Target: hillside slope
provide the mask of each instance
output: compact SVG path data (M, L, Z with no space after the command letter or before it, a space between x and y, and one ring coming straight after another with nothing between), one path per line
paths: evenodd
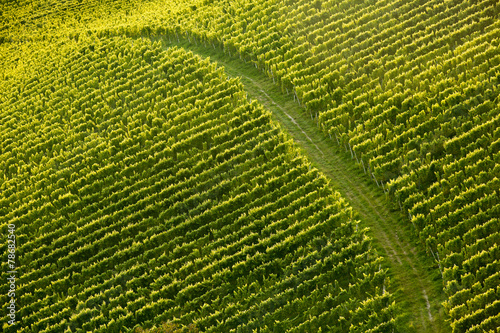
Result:
M300 106L289 96L283 95L270 78L267 78L251 64L244 64L240 59L223 54L220 49L207 48L184 41L172 44L167 41L167 46L184 47L204 57L208 57L224 67L226 72L232 77L241 79L249 96L256 99L272 112L275 119L284 127L311 162L323 173L331 179L331 185L345 197L359 217L361 225L370 227L368 234L373 238L373 242L380 254L387 258L383 265L387 267L391 282L386 289L395 294L396 302L400 308L401 317L395 328L401 332L450 332L442 304L446 300L437 264L427 257L415 238L415 232L406 225L404 216L390 207L382 190L376 186L366 174L356 168L356 163L351 154L338 146L336 141L325 137Z
M380 1L376 2L328 1L270 1L253 6L248 2L230 2L229 9L215 2L205 10L199 9L193 14L197 19L185 18L181 24L172 26L169 33L172 39L182 32L188 39L207 46L222 46L226 55L235 55L252 63L272 78L284 93L292 95L318 123L323 132L351 152L360 165L389 195L405 214L419 234L422 245L438 265L448 298L445 307L454 332L488 331L497 329L500 320L499 277L499 244L500 170L499 91L500 75L499 19L500 7L497 1Z
M166 321L187 325L192 323L203 332L270 331L300 332L326 330L342 332L392 331L396 314L391 294L385 291L386 269L381 268L382 260L371 247L369 238L353 217L353 211L339 195L331 190L326 179L300 155L262 106L248 102L239 80L227 79L222 69L181 49L161 50L160 44L124 38L102 39L91 37L62 52L53 48L50 59L35 70L39 75L22 79L1 97L1 141L0 219L3 231L14 224L17 243L17 327L9 326L4 312L4 332L59 332L68 331L118 332L141 325L146 327ZM1 284L1 304L8 303L7 284ZM7 262L2 262L2 272L8 272Z
M26 49L25 41L44 44L49 40L74 42L92 30L101 37L112 35L140 38L164 36L174 41L184 38L208 48L222 47L226 55L238 57L266 73L283 92L295 98L326 135L350 152L358 162L360 170L364 170L381 186L408 218L408 224L418 232L421 244L438 267L448 299L444 306L454 332L494 331L500 319L499 261L500 169L499 93L500 71L499 22L500 4L494 0L467 0L360 1L342 0L316 1L265 0L257 1L242 0L142 1L64 1L64 16L53 6L39 4L7 2L1 14L0 48L8 55L0 60L2 85L18 72L30 71L28 56L20 59L12 49Z

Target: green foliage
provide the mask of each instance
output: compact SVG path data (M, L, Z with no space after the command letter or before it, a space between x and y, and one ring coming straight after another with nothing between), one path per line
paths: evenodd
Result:
M52 331L56 321L62 330L90 330L96 332L120 332L141 325L153 327L165 322L164 331L183 332L269 329L288 330L295 326L326 329L337 318L343 317L345 327L362 325L367 328L383 324L391 326L395 315L390 300L392 295L384 292L387 271L380 269L380 258L371 247L363 229L358 231L350 208L330 188L326 179L304 159L262 106L247 100L239 79L230 79L210 62L178 48L163 50L159 43L123 38L91 38L81 37L72 50L62 50L37 68L39 83L23 86L23 99L17 98L17 86L6 92L8 102L2 103L1 142L14 143L16 154L2 151L2 173L17 164L16 173L7 173L2 184L1 210L6 212L4 220L16 224L16 231L24 241L19 246L19 263L24 270L18 281L19 302L25 325L18 332ZM32 115L28 112L40 101L39 88L53 86L42 94L46 108ZM71 98L61 99L60 94L76 86ZM376 312L385 313L378 320L366 319ZM12 130L12 119L17 119L19 129ZM42 159L29 159L40 152ZM0 300L6 302L6 292Z
M312 238L320 230L337 230L339 221L321 224L329 215L313 215L316 210L333 214L344 211L343 207L320 209L325 202L311 198L311 189L324 187L300 161L280 152L291 149L260 108L245 101L239 82L226 80L221 70L180 50L160 51L160 45L140 42L142 38L186 39L210 47L220 46L226 54L250 62L274 80L284 93L291 94L325 133L342 146L409 217L424 246L438 264L449 299L445 307L455 332L496 329L492 323L498 316L498 296L489 290L498 270L500 127L498 92L500 58L498 5L493 1L360 1L190 1L65 1L56 7L48 2L7 2L1 10L1 90L0 209L4 224L15 220L27 242L22 248L27 268L24 292L42 297L50 282L42 277L53 262L70 268L50 275L67 299L75 295L82 301L95 284L109 282L104 289L131 288L136 292L155 283L154 298L162 300L155 313L168 309L165 319L181 317L184 323L192 322L196 312L205 309L204 327L235 328L258 329L262 310L283 308L265 297L291 291L278 283L276 289L260 289L249 310L222 289L205 296L215 283L226 287L249 272L260 283L278 273L277 282L292 278L286 268L280 270L275 257L307 247L307 237L298 237L300 243L286 241L290 235L307 229ZM114 314L111 330L135 321L126 311L145 308L143 298L129 306L124 294L98 302L122 306ZM312 310L292 323L283 318L280 328L316 329L323 318ZM26 320L37 329L41 301L25 307ZM81 309L73 317L65 312L58 317L81 322L88 312ZM153 262L140 265L129 275L141 252ZM157 262L173 264L149 277L145 269L161 267ZM313 292L307 279L296 282L306 291ZM355 320L345 313L330 314L335 319ZM94 280L82 263L88 262L96 273ZM284 267L300 260L294 253ZM261 325L272 330L274 317ZM217 306L206 303L212 296L220 301ZM290 308L306 307L311 298ZM170 282L164 290L159 287L163 278ZM200 282L218 272L208 285ZM261 238L263 226L269 226L265 238ZM121 272L108 273L116 265ZM280 198L281 206L270 204ZM240 287L254 281L240 281ZM190 273L204 267L201 274Z
M135 333L197 333L200 331L192 324L191 324L185 327L180 327L179 325L170 323L163 323L160 327L156 328L148 329L144 329L140 327L139 327L135 329Z
M277 3L262 1L255 6L255 11L223 12L213 27L214 33L203 30L199 32L208 43L219 44L227 55L236 53L245 60L251 61L303 106L323 131L343 147L408 216L420 237L422 245L436 261L446 286L450 281L452 288L445 288L449 298L461 290L484 284L495 270L499 230L490 226L498 223L499 206L498 187L499 138L498 71L500 65L498 11L493 1L480 1L476 3L431 1L421 4L414 1L396 5L393 1L352 3L348 1L318 3L313 1L287 2ZM495 308L483 304L479 307L469 306L471 299L464 299L459 310L449 312L454 333L473 329L490 329L488 322L499 314ZM181 23L188 30L200 30L189 17ZM476 287L469 298L481 298L487 291ZM240 31L233 23L244 21L252 30ZM213 7L198 16L215 17ZM459 247L449 244L457 239L467 240ZM458 267L451 280L446 271ZM256 15L257 11L275 15Z

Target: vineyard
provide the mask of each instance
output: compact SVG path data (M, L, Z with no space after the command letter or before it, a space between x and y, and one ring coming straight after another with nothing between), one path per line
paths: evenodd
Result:
M345 200L328 185L328 179L310 165L261 105L248 100L240 80L228 79L217 65L178 48L164 49L158 40L189 42L250 63L271 79L284 95L292 97L325 136L348 153L358 168L372 179L396 209L404 213L422 247L435 262L447 300L443 304L452 332L496 332L500 326L500 97L500 4L494 0L443 0L381 1L319 0L69 1L5 2L0 13L1 123L1 227L16 223L19 246L19 314L26 332L91 330L118 331L126 327L171 321L184 325L194 323L203 331L322 331L389 332L397 328L397 311L382 263ZM7 304L7 285L2 285L2 304Z
M222 68L179 49L161 50L158 44L122 39L82 41L74 52L64 54L38 69L39 76L22 82L23 92L12 91L3 107L2 138L2 225L9 223L17 225L19 266L23 269L18 286L22 332L59 332L76 330L114 332L140 324L175 320L184 325L192 323L205 332L262 330L310 331L325 330L335 322L337 332L390 328L394 323L392 298L385 290L386 271L380 268L382 259L370 248L370 241L352 217L352 210L339 195L331 191L326 180L300 156L278 126L269 120L271 115L254 102L248 102L240 83L226 78Z

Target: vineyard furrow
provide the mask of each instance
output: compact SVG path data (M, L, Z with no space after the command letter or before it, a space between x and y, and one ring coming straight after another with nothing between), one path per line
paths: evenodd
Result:
M285 109L284 109L270 98L262 89L260 90L272 103L272 104L279 108L292 122L301 132L307 139L310 143L314 145L317 150L324 156L325 155L323 151L319 148L303 129L300 126L293 117L288 114ZM254 81L247 77L245 77L253 82L255 82Z

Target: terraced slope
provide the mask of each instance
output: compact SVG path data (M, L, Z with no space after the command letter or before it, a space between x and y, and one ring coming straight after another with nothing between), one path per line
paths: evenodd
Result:
M385 291L386 269L381 269L382 259L370 246L370 240L354 218L352 210L341 197L330 189L327 179L307 162L259 104L248 102L239 80L229 79L215 65L181 49L162 50L160 44L123 38L107 39L90 38L65 52L54 50L51 59L35 70L39 75L22 79L1 97L1 149L0 212L2 228L15 224L19 277L17 281L17 332L57 332L70 331L117 332L139 325L148 326L166 321L195 325L204 332L277 331L300 332L326 330L342 332L384 332L394 327L395 309L391 294ZM2 284L1 304L8 303L6 285ZM5 332L16 329L4 324ZM2 261L2 273L9 270Z

